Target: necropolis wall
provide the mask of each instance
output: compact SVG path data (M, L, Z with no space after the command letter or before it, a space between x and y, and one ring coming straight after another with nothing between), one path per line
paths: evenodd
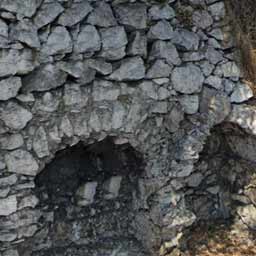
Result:
M93 255L162 255L180 246L184 231L201 219L227 218L234 217L252 227L255 222L254 195L243 189L249 182L234 185L243 173L231 160L239 154L239 162L249 161L253 162L256 108L249 102L253 95L251 89L242 82L242 74L234 60L235 45L229 35L230 28L225 18L225 10L223 1L207 0L126 1L122 0L105 1L83 0L1 0L0 5L0 216L0 255L6 256ZM223 128L226 123L240 127L244 135L234 137ZM246 140L250 140L251 150L245 153ZM228 164L232 166L236 177L223 169L229 169ZM232 207L231 197L242 205ZM233 154L227 151L236 144Z

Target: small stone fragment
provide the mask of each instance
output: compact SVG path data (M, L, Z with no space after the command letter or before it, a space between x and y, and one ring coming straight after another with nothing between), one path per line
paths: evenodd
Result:
M7 216L15 212L16 210L17 212L17 199L15 195L11 195L13 196L10 196L4 199L0 199L0 216Z
M117 197L118 197L121 184L122 178L121 176L113 176L108 180L104 182L103 187L103 188L106 192L106 194L104 196L105 199L110 200L108 199L113 199Z
M21 149L17 149L17 150L11 152L5 155L5 159L7 166L9 172L21 174L26 175L36 176L39 167L36 161L30 153L26 151Z
M230 101L236 103L241 103L248 100L253 97L253 92L252 90L247 84L243 83L238 83L234 89L234 90L230 97Z
M4 20L0 19L0 36L7 38L8 38L8 26Z
M88 182L83 185L80 186L77 191L76 194L78 201L78 205L83 206L85 206L93 203L94 201L94 197L96 193L96 189L98 184L96 183L98 182Z
M129 57L131 58L127 58L121 61L120 67L113 72L108 78L111 80L122 81L133 81L142 79L145 75L145 69L144 62L141 57Z
M147 71L146 78L150 79L155 78L169 77L170 73L171 75L172 67L163 60L159 59L158 61L157 59L149 69L149 70Z
M2 137L0 137L0 148L2 149L11 150L16 149L20 147L24 144L24 142L23 138L21 134L12 134L10 135L6 135Z
M49 151L47 137L45 129L41 126L36 130L33 140L33 149L36 153L39 158L41 158L49 155L50 153Z
M199 96L197 95L184 95L180 97L179 100L180 103L183 108L184 112L187 114L194 114L198 111L199 107Z
M10 98L14 98L18 93L18 92L22 85L20 77L11 77L0 81L0 90L1 92L0 96L0 100L4 101L10 99Z
M192 20L193 18L193 23L198 27L203 29L207 29L209 27L213 24L213 20L212 17L207 11L203 10L198 10L200 11L195 11L193 14Z
M169 20L175 17L175 11L167 4L163 6L161 5L156 5L152 6L149 10L149 19L154 20L161 20L166 19L164 20Z
M174 34L173 29L168 21L159 21L153 26L151 26L147 35L148 37L148 39L155 40L159 39L160 40L169 40L173 38Z
M0 118L2 119L6 126L12 129L19 130L23 129L32 118L32 114L28 110L13 102L9 102L8 104L1 107L0 110Z

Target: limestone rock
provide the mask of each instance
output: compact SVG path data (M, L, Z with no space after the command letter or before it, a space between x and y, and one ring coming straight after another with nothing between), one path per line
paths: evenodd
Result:
M17 199L15 195L11 195L13 196L10 196L4 199L0 199L0 206L1 204L0 211L0 216L7 216L17 211Z
M121 4L114 6L114 11L116 15L117 19L119 23L125 26L129 29L145 29L147 25L147 8L145 4L135 3L128 4L130 3L126 4Z
M36 153L39 158L41 158L49 155L50 153L49 151L47 137L45 129L41 126L36 130L34 137L33 138L33 149Z
M112 177L106 181L105 181L103 185L103 189L105 190L106 194L105 193L104 198L108 200L111 199L116 199L114 198L118 197L121 184L122 178L122 176L114 176Z
M214 88L218 90L221 89L222 89L222 79L220 77L216 76L212 76L214 75L210 76L205 80L205 84L207 84Z
M194 51L198 50L199 44L199 37L196 33L189 31L185 29L178 29L176 30L175 31L172 40L172 41L179 49L187 51Z
M81 21L92 11L92 7L91 6L88 2L87 0L83 0L85 1L78 2L74 2L71 6L71 7L65 10L60 16L58 20L58 23L64 26L70 27L76 24Z
M135 31L135 32L131 34L131 38L130 38L127 50L127 54L133 56L139 56L146 57L147 55L147 38L145 34L143 32Z
M87 22L93 25L101 27L109 27L116 26L117 24L111 8L105 1L98 1L100 2L95 4L97 4L95 8L92 12L88 17Z
M247 84L243 83L238 83L230 97L231 102L237 103L241 103L248 100L249 99L253 97L253 92L252 90Z
M9 77L11 78L4 79L0 81L0 89L1 93L0 96L0 100L4 101L14 97L18 94L18 92L22 85L20 77Z
M78 35L77 42L76 40L74 51L80 53L86 53L90 55L93 55L95 51L99 51L101 47L101 42L99 34L95 27L91 25L87 25L83 27Z
M43 52L48 55L51 55L68 53L72 52L73 44L70 35L68 31L65 27L59 26L58 26L53 29L48 38L46 43L43 47L42 52Z
M184 95L180 97L179 100L180 103L183 108L184 112L187 114L194 114L198 111L199 107L199 96L197 95Z
M16 149L20 147L24 144L24 142L23 138L21 134L12 134L10 135L5 135L4 137L0 137L0 145L1 149L11 150Z
M152 48L150 54L150 59L156 59L161 58L166 60L169 65L179 65L181 64L181 60L175 46L170 42L166 42L158 40L157 41L153 43Z
M223 73L224 77L231 78L239 78L241 76L241 72L239 68L236 64L235 62L228 62L226 63L225 63L221 65L221 69Z
M50 2L48 3L43 3L38 10L34 18L33 17L33 21L35 25L38 29L43 27L54 21L64 10L64 8L57 2Z
M163 19L167 20L171 19L175 17L175 13L172 7L171 7L167 4L163 5L165 6L157 5L153 5L149 10L149 14L148 12L149 19L154 20L163 20Z
M127 58L121 61L120 67L113 72L109 77L110 80L123 81L133 81L142 79L145 75L145 67L142 58L138 57L129 57L131 58Z
M34 54L31 50L27 49L21 50L12 49L8 50L7 49L5 50L0 50L0 77L3 77L17 74L22 75L27 74L32 71L34 70L34 69L37 65Z
M146 77L146 78L153 79L151 78L156 78L169 77L170 73L171 75L172 67L163 60L159 59L158 61L157 59L149 69L147 72Z
M195 11L193 14L193 18L192 16L193 22L197 27L204 29L207 29L209 27L213 24L213 20L212 17L207 11L203 10L201 12L201 10L199 11Z
M193 64L187 64L186 66L180 67L176 67L173 71L171 79L175 90L181 93L188 94L197 93L201 91L203 82L204 82L204 77L200 69L200 68Z
M39 167L36 161L30 153L26 151L21 149L17 149L17 150L11 152L5 155L5 159L7 166L9 172L16 173L20 174L27 175L35 176L37 173Z
M167 40L172 39L172 38L174 35L173 29L168 21L160 21L155 24L156 25L151 26L147 35L148 39L155 40L159 39L160 40Z
M37 9L40 5L42 1L42 0L1 0L0 5L0 9L3 9L7 11L15 13L21 16L28 17L32 17L35 13Z
M10 26L10 37L15 40L17 40L23 43L24 43L30 47L35 48L40 48L40 43L37 31L37 29L30 21L26 20L19 21L16 25Z
M100 29L100 33L102 41L102 49L99 55L107 60L117 60L123 58L125 55L125 48L128 42L127 36L125 31L123 27L119 26L115 26L117 27L112 27L108 28Z
M66 80L67 74L54 65L50 64L46 64L48 65L41 66L33 72L30 74L24 77L22 81L24 86L23 85L23 90L26 92L39 91L46 91L51 89L56 88L64 84Z
M13 102L9 102L9 103L5 105L0 108L0 119L4 122L6 126L12 129L19 130L23 129L32 118L32 114L28 110Z
M87 182L79 187L76 193L76 195L78 199L78 205L83 206L85 206L93 203L95 194L96 194L97 182Z

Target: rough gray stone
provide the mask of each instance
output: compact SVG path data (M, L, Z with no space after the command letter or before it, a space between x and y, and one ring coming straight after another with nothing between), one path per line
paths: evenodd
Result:
M187 178L187 182L189 187L198 187L202 181L203 181L204 177L201 173L194 173Z
M10 187L6 187L8 188L0 189L0 198L3 198L7 197L10 191Z
M123 104L122 103L117 101L117 102L114 103L112 119L111 120L111 126L113 129L117 129L121 128L124 122L127 112Z
M46 132L45 130L41 125L36 131L33 138L33 149L36 153L39 158L42 158L49 155L50 154L48 146L48 142Z
M127 54L132 56L136 56L136 55L144 57L148 56L147 55L147 38L145 34L143 32L135 31L131 36L130 41L128 45Z
M40 43L37 31L37 29L34 25L34 24L27 20L23 20L19 22L16 25L10 26L10 38L14 39L12 40L17 40L23 43L24 43L30 47L35 48L40 48Z
M167 4L163 5L165 6L156 5L152 6L149 10L148 15L150 20L162 20L164 19L169 20L175 17L175 13L172 7L171 7Z
M28 110L13 102L10 102L0 108L0 116L1 120L5 123L6 126L12 129L19 130L23 129L32 118L32 114Z
M35 25L38 29L43 27L54 21L64 10L64 9L61 4L60 4L57 2L50 2L48 3L43 3L38 10L34 18L33 17L33 21Z
M254 230L256 227L256 209L254 205L251 204L246 206L240 207L242 206L238 207L237 213L241 218L243 222L244 223L250 228Z
M83 27L82 27L80 32L78 35L77 42L76 40L74 51L80 53L86 53L90 55L90 56L94 54L95 51L99 51L101 47L101 42L99 34L95 27L91 25L87 25Z
M159 41L154 42L150 53L150 59L156 59L161 58L166 60L169 65L179 65L181 64L181 60L177 51L174 45L170 42L166 42L158 40Z
M186 114L193 114L197 113L197 112L199 108L199 96L197 95L184 95L180 97L179 96L179 101L183 109Z
M173 34L172 41L179 49L189 51L197 51L199 46L199 41L200 41L199 37L196 33L189 31L185 29L176 29Z
M14 185L17 181L18 179L16 174L12 174L12 175L0 178L0 186L2 187Z
M146 78L150 79L155 78L169 77L169 75L170 75L173 67L168 64L163 60L159 59L160 60L156 60L153 64L148 70L146 74Z
M111 73L112 73L112 64L104 61L104 59L99 58L97 59L90 59L85 62L90 68L96 70L96 72L103 75L107 75Z
M152 107L151 111L152 113L165 114L168 112L168 103L164 101L160 101L162 102L156 102Z
M222 52L217 50L213 47L209 46L206 51L205 56L206 58L210 63L215 65L223 60L223 57Z
M24 144L24 142L23 138L21 134L12 134L10 135L5 135L4 137L0 137L0 145L1 149L11 150L16 149L20 147Z
M16 250L8 250L4 252L3 255L4 256L19 256L18 251Z
M27 74L32 71L34 70L34 69L37 65L34 54L31 50L27 49L21 50L11 49L9 50L0 50L0 77L3 77L17 74L22 75Z
M218 21L225 17L225 8L226 10L224 3L222 2L217 2L213 4L208 7L208 9L210 12L214 19Z
M81 206L85 206L93 203L96 192L97 184L98 186L97 182L93 181L94 182L88 182L80 186L77 191L76 194L78 202L76 203Z
M60 16L58 20L58 23L64 26L70 27L76 24L81 21L92 11L92 7L91 6L88 2L89 1L85 0L81 2L74 2L71 6L71 7L65 10Z
M221 67L220 67L224 76L224 77L229 78L239 78L241 76L241 72L239 68L235 62L229 62L222 64Z
M4 79L0 81L1 94L0 95L0 100L4 101L14 97L18 94L18 92L22 85L20 77L9 77L11 78Z
M204 77L199 67L198 67L193 64L188 64L185 66L181 67L177 67L173 70L171 79L175 90L181 93L187 94L198 93L201 91L204 80Z
M147 25L147 8L145 4L135 3L128 4L130 3L126 4L122 4L114 6L114 11L116 15L117 19L119 23L125 26L129 29L145 29Z
M248 100L249 99L253 97L253 92L252 90L247 84L243 83L238 83L234 89L234 90L230 97L230 101L236 103L241 103Z
M152 98L150 99L158 100L158 96L155 84L151 81L143 81L139 84L139 87L142 91L142 95L145 97Z
M206 29L212 25L213 24L213 20L211 15L206 11L204 10L199 10L201 11L196 11L193 13L193 17L192 17L194 25L195 25L200 28L205 29Z
M121 61L120 66L120 67L113 72L108 78L111 80L122 81L133 81L142 79L145 75L145 70L144 61L139 57L129 57L131 58L127 58Z
M174 104L171 108L169 112L168 111L168 115L165 119L165 123L164 121L165 126L168 130L168 131L172 133L177 131L180 127L180 123L184 118L184 113L180 105L178 104Z
M118 197L120 188L121 186L122 176L113 176L105 182L104 181L103 188L106 193L104 196L104 198L108 200L110 199L114 199Z
M40 5L42 1L43 0L22 0L24 1L18 0L1 0L0 4L0 8L5 10L11 12L15 13L21 16L28 17L32 17L35 13L37 9Z
M46 64L48 65L42 66L40 67L30 74L24 77L22 81L23 83L23 89L25 92L40 91L46 91L51 89L56 88L64 84L66 80L67 74L61 70L57 67L51 64Z
M156 23L155 25L151 26L147 35L148 39L155 40L159 39L160 40L168 40L173 38L174 34L173 29L169 22L164 20Z
M7 38L8 38L8 26L4 20L0 19L0 36Z
M0 216L7 216L15 212L16 210L17 212L17 199L15 195L11 195L13 196L10 196L4 199L0 199L0 206L1 204L0 211Z
M33 176L37 175L37 172L39 167L36 161L30 153L26 151L21 149L17 149L17 150L11 152L5 155L5 161L7 165L7 168L9 172L21 174L25 175L29 175Z
M221 89L223 89L222 86L223 88L222 83L222 79L220 77L216 76L210 76L205 80L205 84L207 84L214 88L218 90Z
M101 27L107 27L116 26L117 24L111 8L106 2L102 1L98 2L100 3L96 3L97 5L92 12L88 17L87 22L93 25Z
M23 197L18 204L18 208L19 210L25 208L29 207L34 208L35 208L38 203L39 203L39 199L34 195L28 195L30 196Z
M72 40L68 31L65 27L59 26L58 26L54 28L50 34L45 45L43 46L42 51L44 53L50 55L61 54L68 53L72 52L73 45Z
M100 33L102 41L102 49L99 55L107 60L117 60L123 58L125 55L125 49L128 42L126 33L125 32L124 28L120 26L116 26L116 27L107 28L103 29L100 29Z

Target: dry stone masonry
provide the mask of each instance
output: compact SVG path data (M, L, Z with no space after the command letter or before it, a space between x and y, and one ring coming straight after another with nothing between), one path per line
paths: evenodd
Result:
M256 146L256 109L251 88L242 81L242 73L235 60L234 53L236 47L232 39L223 1L219 0L30 0L0 0L0 256L131 256L164 255L171 252L174 247L183 249L190 229L201 220L232 219L250 231L256 228L255 152Z

